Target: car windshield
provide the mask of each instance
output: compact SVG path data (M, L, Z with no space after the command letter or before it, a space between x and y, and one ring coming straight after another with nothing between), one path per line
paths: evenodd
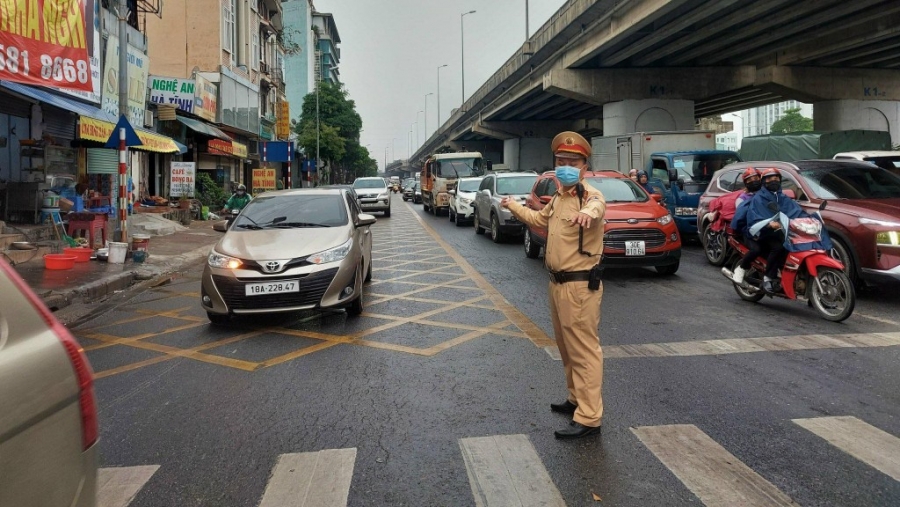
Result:
M865 161L877 166L891 171L896 174L900 174L900 156L886 156L884 157L870 157L865 159Z
M497 195L506 195L529 194L538 175L527 175L525 176L505 177L497 178Z
M685 191L689 192L704 191L707 185L716 171L729 164L734 163L739 161L735 154L697 154L695 155L678 155L673 157L673 166L676 170L679 178L698 188L689 190L686 184Z
M464 192L473 192L477 191L480 185L481 181L480 179L476 180L467 180L459 182L459 191Z
M436 176L444 178L460 178L474 176L479 176L483 174L481 158L462 158L458 159L453 159L437 160Z
M244 208L243 212L236 220L233 227L239 230L243 229L252 230L275 228L300 227L328 227L346 225L348 221L345 201L341 195L314 195L294 194L290 195L257 196Z
M807 183L819 197L826 199L875 199L900 198L900 178L886 170L878 167L866 167L855 164L851 166L838 165L801 169L800 173L805 179Z
M616 202L647 202L649 198L646 192L630 179L595 177L597 178L586 178L590 185L597 189L603 194L605 201L609 203Z
M353 184L353 188L357 189L380 188L385 188L386 186L385 182L380 177L375 179L359 179L355 180Z

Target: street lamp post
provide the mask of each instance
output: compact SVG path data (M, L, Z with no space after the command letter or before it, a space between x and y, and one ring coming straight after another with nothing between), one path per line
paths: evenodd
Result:
M415 139L416 143L415 146L418 147L418 113L417 116L417 121L412 124L413 129L414 127L415 133Z
M428 93L426 94L425 95L425 108L424 119L425 117L424 123L425 121L424 130L426 140L428 138L427 129L427 111L428 97L432 95L434 95L434 93Z
M525 4L526 24L526 41L528 40L530 36L529 23L529 0L525 0Z
M464 28L463 20L465 15L473 14L477 11L473 10L461 14L461 65L462 87L462 99L461 104L464 104L465 100L465 89L464 66L464 35L463 26Z
M437 67L437 121L438 125L436 130L440 128L441 115L440 114L440 70L443 68L448 67L448 64L444 64L444 65Z

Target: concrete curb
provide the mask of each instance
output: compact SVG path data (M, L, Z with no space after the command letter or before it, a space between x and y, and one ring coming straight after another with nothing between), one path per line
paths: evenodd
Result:
M64 291L54 291L42 296L44 303L54 312L67 307L75 303L88 304L96 302L114 293L127 289L146 290L166 282L174 274L191 264L206 258L213 245L206 245L195 249L188 252L167 258L163 263L158 265L146 264L128 271L108 276L94 282ZM106 306L101 306L90 313L79 318L79 321L91 318L98 313L106 310Z

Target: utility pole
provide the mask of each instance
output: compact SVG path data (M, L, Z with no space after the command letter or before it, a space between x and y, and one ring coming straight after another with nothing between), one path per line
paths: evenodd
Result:
M427 93L425 96L425 106L424 115L425 119L424 136L426 140L428 139L427 122L427 112L428 96L433 95L435 94L433 93Z
M462 96L461 105L465 103L465 95L464 58L464 29L463 20L465 15L476 13L475 9L465 13L462 13L460 17L461 21L461 66L462 88Z
M438 125L436 130L440 128L441 121L440 108L440 72L441 68L448 67L448 63L438 67L437 70L437 110L438 122L437 120Z
M526 24L526 41L530 38L529 21L529 0L525 0L525 4Z
M119 66L118 88L119 108L120 116L128 117L128 43L127 24L128 12L126 0L119 0L118 4ZM117 219L113 237L115 241L127 243L127 166L128 150L125 142L126 134L125 128L119 128L119 165L118 170L119 182Z
M316 163L315 161L318 176L320 182L322 177L322 170L320 166L320 135L319 90L319 76L316 76L316 80L315 84L316 88Z

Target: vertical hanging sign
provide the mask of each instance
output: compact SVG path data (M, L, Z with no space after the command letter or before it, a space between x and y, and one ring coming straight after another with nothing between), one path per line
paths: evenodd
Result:
M0 1L0 79L27 84L90 92L94 91L85 17L85 0L71 0L67 2L52 0L31 0L27 1Z

